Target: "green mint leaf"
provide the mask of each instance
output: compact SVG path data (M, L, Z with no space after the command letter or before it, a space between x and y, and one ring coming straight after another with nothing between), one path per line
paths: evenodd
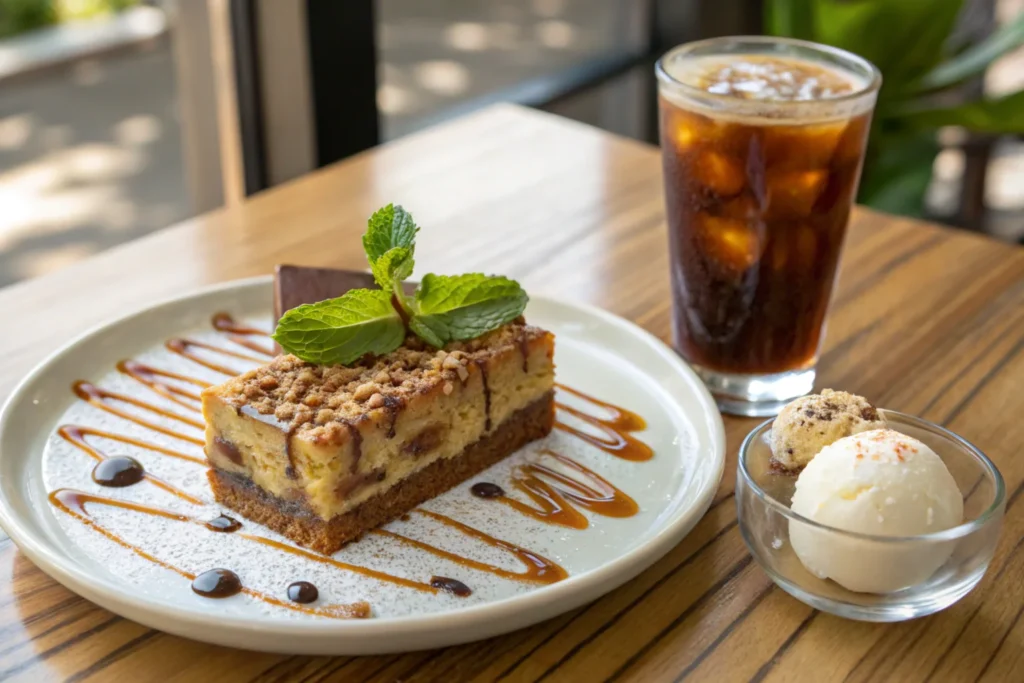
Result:
M284 350L307 362L322 365L344 365L352 363L366 354L384 355L401 346L405 336L405 329L401 318L391 304L391 291L358 289L351 290L340 297L297 307L285 313L280 320L272 336Z
M411 257L414 251L416 234L419 229L413 220L412 216L400 206L390 204L376 211L369 219L367 230L363 237L363 246L371 267L386 253L393 248L400 247L408 249Z
M445 346L450 339L446 337L442 337L429 325L433 322L436 326L437 322L429 321L414 314L409 320L409 329L417 336L431 346L439 349ZM446 329L439 326L439 332L443 334L447 334Z
M382 289L391 291L395 283L399 283L411 275L414 265L414 261L411 248L395 247L388 250L375 261L371 263L371 269L375 280Z
M440 347L450 341L476 338L509 322L521 315L528 301L527 295L517 282L501 276L489 276L476 273L453 276L425 275L415 295L415 311L409 322L410 329L432 346Z

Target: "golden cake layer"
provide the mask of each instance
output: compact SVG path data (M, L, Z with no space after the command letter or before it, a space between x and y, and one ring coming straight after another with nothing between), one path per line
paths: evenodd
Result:
M510 454L525 443L549 433L553 420L553 334L517 321L477 339L434 351L412 336L396 352L349 366L316 366L287 355L203 392L203 411L206 422L206 454L212 468L210 476L217 501L304 544L328 553L365 531L398 516Z

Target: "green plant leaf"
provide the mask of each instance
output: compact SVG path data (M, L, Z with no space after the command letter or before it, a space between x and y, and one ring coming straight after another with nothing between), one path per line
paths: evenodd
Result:
M960 54L936 67L922 77L919 84L920 90L933 90L948 87L980 74L994 61L1008 52L1024 45L1024 12L1014 20L1005 24L981 42L969 47Z
M1018 17L975 46L953 45L953 32L965 4L964 0L769 0L766 9L766 29L772 33L807 38L857 53L877 65L885 79L876 104L859 201L896 213L920 215L938 145L935 140L935 128L955 124L979 133L1024 133L1024 104L1020 93L997 99L944 108L917 98L923 92L935 92L981 73L993 60L1024 43L1024 15ZM808 16L814 24L808 36L806 26Z
M907 216L922 216L925 194L932 175L932 169L939 147L934 131L886 133L876 130L869 146L866 166L858 195L858 201L876 209Z
M924 200L932 175L931 165L911 164L892 176L889 182L864 193L861 198L861 202L877 210L899 215L914 217L922 217L924 212Z
M817 0L766 0L764 7L764 31L771 35L784 36L809 40L814 40L814 12Z
M370 265L375 280L382 289L391 291L395 285L410 276L414 267L414 260L411 249L406 247L393 247L383 254Z
M490 276L474 273L454 276L425 275L415 295L415 312L409 322L411 330L433 346L440 347L450 341L472 339L510 322L522 314L529 299L517 282L501 276Z
M961 126L975 132L994 134L1024 134L1024 90L1000 98L973 102L951 107L939 108L907 107L897 113L902 124L912 129L935 128L946 126Z
M4 38L30 31L59 22L60 18L52 0L1 0L0 5L0 38Z
M771 0L766 13L766 30L774 34L803 38L842 48L868 59L883 72L885 80L882 97L888 97L903 90L925 72L941 62L945 55L947 39L954 26L965 0Z
M388 251L396 247L403 247L409 249L411 256L414 251L416 234L419 229L413 220L412 216L400 206L389 204L373 214L369 220L367 230L363 237L363 245L371 268L375 262Z
M391 304L389 291L359 289L351 290L340 297L298 307L284 313L272 337L284 350L309 363L324 365L347 365L367 354L384 355L398 348L404 340L405 328L401 318Z
M964 0L900 0L896 3L889 0L876 0L884 3L887 9L882 19L885 24L875 30L883 30L892 42L886 65L882 69L886 79L891 81L894 90L904 91L920 74L932 68L945 58L949 38L963 9Z

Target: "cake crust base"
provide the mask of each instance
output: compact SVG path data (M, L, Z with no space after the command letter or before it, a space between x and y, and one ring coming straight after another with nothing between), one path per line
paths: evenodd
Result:
M217 502L239 513L246 518L268 527L301 545L325 554L331 554L368 531L399 517L422 503L443 493L503 459L530 441L546 436L552 429L554 421L554 392L552 391L510 416L490 434L468 446L457 456L436 461L349 511L326 521L309 510L302 501L283 500L263 490L244 477L213 468L207 474Z

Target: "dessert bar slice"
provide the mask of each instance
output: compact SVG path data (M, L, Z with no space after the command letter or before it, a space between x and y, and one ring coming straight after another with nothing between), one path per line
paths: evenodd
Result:
M395 352L346 366L317 366L286 355L202 393L210 483L218 502L315 550L330 554L363 533L395 518L499 461L528 442L550 433L554 417L553 335L517 320L479 338L450 344L443 350L433 349L411 335Z

